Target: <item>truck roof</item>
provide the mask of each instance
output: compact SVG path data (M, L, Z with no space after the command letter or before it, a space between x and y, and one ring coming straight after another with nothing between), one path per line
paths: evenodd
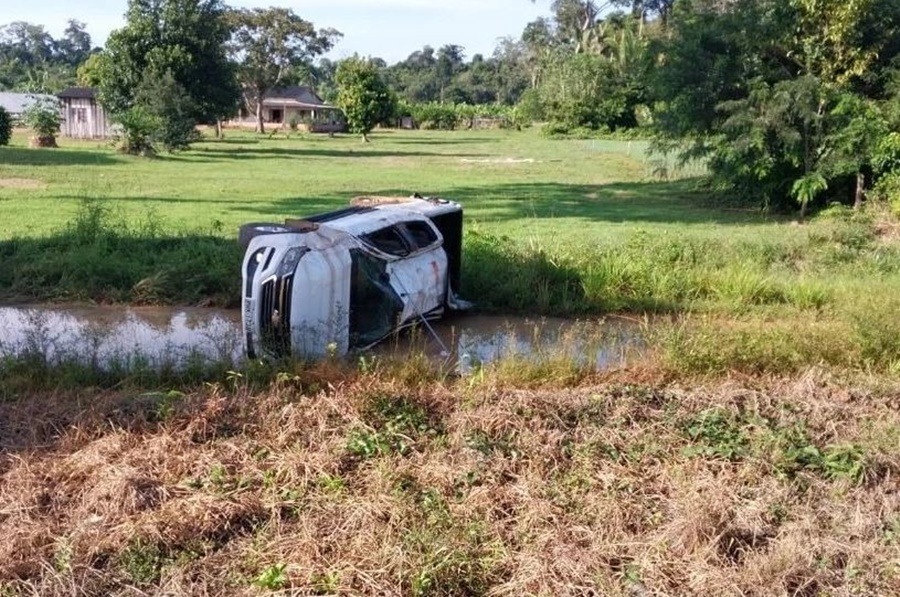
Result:
M369 233L405 220L430 218L462 210L458 203L441 198L361 196L353 199L349 207L304 218L303 221L325 226L357 236Z

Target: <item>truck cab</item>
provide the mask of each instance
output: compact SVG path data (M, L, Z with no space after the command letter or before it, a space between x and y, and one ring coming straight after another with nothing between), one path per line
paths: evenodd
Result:
M348 208L302 218L288 219L282 224L258 223L241 227L241 241L247 245L243 262L242 319L247 352L250 357L286 357L313 358L367 348L397 330L422 320L440 317L448 310L466 305L455 296L459 288L462 234L462 208L458 203L439 198L394 198L365 196L354 199Z

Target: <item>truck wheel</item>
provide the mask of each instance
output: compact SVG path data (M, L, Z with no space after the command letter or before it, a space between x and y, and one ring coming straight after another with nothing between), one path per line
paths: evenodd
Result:
M251 240L258 236L291 232L291 228L281 224L271 223L250 223L239 226L238 241L242 249L246 250Z

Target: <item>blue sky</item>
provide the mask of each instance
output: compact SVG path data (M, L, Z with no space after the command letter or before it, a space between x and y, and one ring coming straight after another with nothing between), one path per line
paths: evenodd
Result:
M468 58L477 53L491 55L499 38L506 36L518 37L527 22L549 14L549 0L461 0L230 0L231 6L262 7L274 5L288 7L319 27L334 27L345 35L329 56L338 59L357 53L381 57L391 63L402 59L427 43L435 47L450 43L462 45ZM95 44L102 45L110 31L121 26L128 0L0 0L0 24L21 20L44 25L53 36L61 35L68 18L75 18L86 23Z

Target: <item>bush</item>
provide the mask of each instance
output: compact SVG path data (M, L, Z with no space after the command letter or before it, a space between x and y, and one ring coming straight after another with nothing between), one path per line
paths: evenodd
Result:
M480 121L495 121L500 128L520 127L524 119L519 116L513 107L494 104L482 104L478 105L431 102L427 103L411 104L405 103L399 106L395 117L411 116L419 129L430 130L454 130L462 128L473 128L478 126Z
M135 100L137 105L142 106L156 119L156 128L153 133L153 141L160 143L168 152L187 148L191 142L196 141L198 137L194 115L196 108L193 101L187 93L183 86L178 83L171 72L168 71L162 74L148 73L140 85Z
M125 153L148 156L156 153L153 144L154 136L159 127L158 121L144 106L135 106L115 116L114 120L121 126L122 132L120 139L120 150Z
M39 98L24 111L23 118L24 124L34 130L38 146L55 146L55 136L60 131L61 119L58 101L51 98Z
M8 145L11 137L12 129L12 117L4 108L0 107L0 146Z
M874 188L874 196L878 199L887 201L890 206L892 214L900 218L900 170L896 170L884 175L876 184Z
M146 74L136 93L134 106L114 116L115 121L121 125L123 130L122 141L120 148L125 153L148 156L155 153L155 145L160 144L169 152L187 148L191 142L196 141L199 137L194 119L195 105L184 89L174 78L170 71L162 74L150 72Z
M534 122L543 121L546 117L543 105L541 101L540 94L534 89L529 89L523 93L515 109L517 116L521 121Z

